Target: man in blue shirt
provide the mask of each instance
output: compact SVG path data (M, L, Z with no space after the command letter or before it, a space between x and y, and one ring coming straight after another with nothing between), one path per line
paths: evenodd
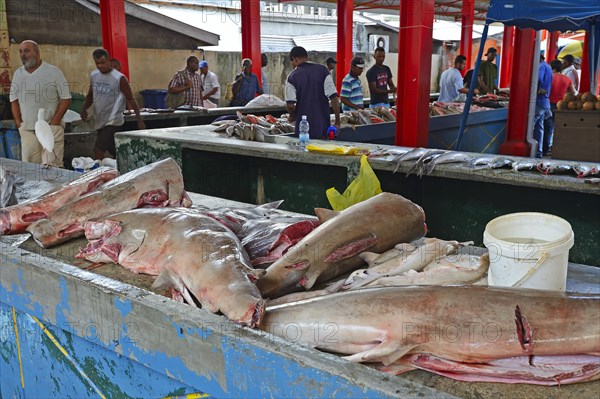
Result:
M288 119L290 123L295 122L295 136L299 135L299 124L303 115L306 115L310 126L310 137L316 139L323 139L326 135L331 122L329 104L330 100L335 117L334 125L339 129L340 125L340 108L338 95L332 78L325 66L309 62L307 51L302 47L298 46L291 49L289 56L294 70L289 74L284 87L286 105L289 113Z
M363 92L361 82L359 77L363 72L364 68L366 65L364 59L361 57L354 57L351 62L351 68L349 73L343 78L340 96L343 111L350 111L356 109L364 109L363 100Z
M462 55L458 55L455 60L453 68L449 68L441 74L440 85L440 94L438 100L440 102L445 102L464 101L464 94L467 94L469 89L464 86L463 79L460 72L465 68L466 62L466 57ZM476 88L475 92L477 95L478 91Z
M552 116L549 98L552 82L553 73L550 67L545 61L543 54L540 54L540 61L538 75L538 80L536 104L536 108L533 131L534 139L537 140L536 158L541 158L543 154L544 128L544 121Z
M257 95L263 94L263 91L259 83L258 78L252 71L252 64L251 60L246 58L242 60L242 72L236 76L232 89L233 93L233 99L230 105L233 106L244 106Z

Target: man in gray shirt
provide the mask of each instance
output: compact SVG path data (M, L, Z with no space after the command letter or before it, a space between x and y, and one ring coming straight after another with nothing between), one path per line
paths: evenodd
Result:
M109 53L104 49L98 49L93 52L93 56L97 69L92 72L89 90L85 98L81 115L84 121L88 119L87 110L93 102L93 109L97 134L94 150L96 159L101 160L106 157L108 152L110 157L116 157L116 151L114 139L115 134L124 123L123 113L126 103L132 107L136 115L138 129L146 129L140 113L138 104L133 96L131 88L127 79L124 75L111 67Z
M62 119L70 104L71 97L68 85L62 72L57 67L42 61L39 46L35 41L25 40L19 45L19 53L23 66L15 71L11 87L10 96L11 108L13 116L21 137L21 155L23 162L42 163L42 155L43 149L35 134L35 124L38 119L38 111L44 108L44 120L49 123L54 137L54 153L45 153L49 165L63 167L64 145L64 127Z

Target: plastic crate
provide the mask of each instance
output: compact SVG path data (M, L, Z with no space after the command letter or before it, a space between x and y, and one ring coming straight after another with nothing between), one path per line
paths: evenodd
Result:
M144 90L139 93L143 96L144 104L144 108L159 109L166 109L166 100L167 90L152 90Z

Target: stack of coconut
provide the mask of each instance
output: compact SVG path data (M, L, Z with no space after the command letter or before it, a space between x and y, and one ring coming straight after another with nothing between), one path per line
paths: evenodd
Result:
M590 92L580 93L577 95L567 92L564 96L562 101L557 102L557 108L560 110L578 110L589 111L600 110L600 100L595 95Z

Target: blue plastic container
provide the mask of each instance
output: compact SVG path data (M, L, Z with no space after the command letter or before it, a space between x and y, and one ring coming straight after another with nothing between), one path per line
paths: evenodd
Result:
M139 93L143 96L144 104L144 108L161 109L166 109L166 100L167 90L153 90L147 89L149 90L144 90Z
M4 148L7 158L21 160L21 140L20 135L18 129L4 129Z
M0 132L0 157L2 158L6 158L6 153L4 147L4 132Z

